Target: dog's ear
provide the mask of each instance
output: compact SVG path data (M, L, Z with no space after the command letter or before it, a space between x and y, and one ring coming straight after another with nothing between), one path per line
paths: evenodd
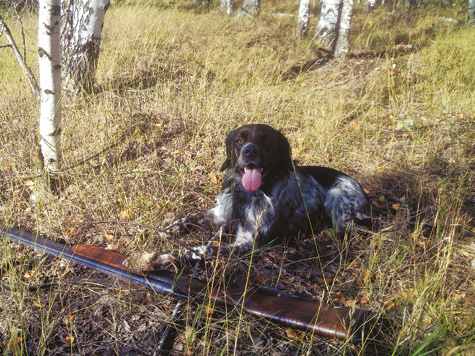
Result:
M223 163L220 169L221 171L225 171L227 169L231 168L231 161L230 159L226 159Z
M280 130L277 133L279 156L281 160L280 164L281 168L285 169L286 170L293 170L292 155L291 148L289 142L286 137L282 134Z
M234 141L235 131L231 131L228 135L225 142L226 146L226 154L227 158L226 159L223 163L221 167L221 171L223 171L232 167L237 159L233 145Z

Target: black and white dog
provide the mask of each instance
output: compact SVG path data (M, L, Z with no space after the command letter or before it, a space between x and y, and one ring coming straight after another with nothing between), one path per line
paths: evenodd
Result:
M213 208L193 216L178 220L169 227L184 233L197 226L216 229L224 227L236 236L231 247L240 251L262 246L273 240L317 231L327 226L331 226L341 235L352 224L367 226L370 222L368 198L358 182L345 174L331 168L312 166L298 166L292 161L290 144L283 134L265 124L243 126L229 133L226 140L227 157L220 170L227 170L222 190L217 199L217 205ZM193 258L210 253L208 249L196 246L193 250Z

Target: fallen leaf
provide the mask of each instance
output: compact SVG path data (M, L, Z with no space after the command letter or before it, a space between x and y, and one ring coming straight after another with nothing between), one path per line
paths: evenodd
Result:
M366 267L363 278L362 280L364 284L366 284L370 281L371 273L369 269L367 268Z
M114 237L113 235L109 233L105 233L105 235L106 239L111 240L115 239L114 238Z
M290 339L302 341L305 335L305 333L304 332L299 330L289 328L285 330L286 336L290 338Z
M107 250L119 250L121 246L121 244L119 243L110 243L112 244L108 244L106 247Z
M395 299L393 298L390 299L384 302L383 303L384 306L388 311L392 309L396 306L395 301Z
M123 219L127 219L129 217L129 213L128 210L124 210L119 213L119 218Z
M359 266L359 262L356 260L354 260L346 266L346 270L351 269L358 268Z
M63 341L64 341L65 344L69 345L73 345L75 339L73 338L75 337L70 336L66 336L68 337L65 337Z
M354 307L356 304L356 300L352 299L348 300L347 299L344 303L345 306L350 307Z
M209 306L206 306L204 310L206 315L213 315L215 311L216 310L212 307L208 305Z
M10 341L7 345L7 347L10 347L21 342L22 338L18 336L16 337Z
M360 303L363 304L367 304L369 301L368 297L364 296L360 299Z
M217 176L213 173L210 174L211 181L214 186L219 186L219 180Z
M345 299L346 300L344 296L341 292L338 291L333 294L332 300L336 303L341 303L341 304L345 303Z
M398 295L399 295L404 298L407 298L408 297L408 293L404 291L400 291L399 293L398 291Z

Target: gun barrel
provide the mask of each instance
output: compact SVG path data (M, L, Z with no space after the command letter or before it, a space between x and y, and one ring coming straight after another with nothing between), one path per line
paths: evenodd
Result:
M127 257L116 252L89 245L77 245L70 247L12 228L1 227L0 234L10 240L31 247L35 250L71 261L118 279L126 283L153 290L158 293L181 298L197 297L202 300L207 299L221 305L226 304L241 308L250 313L293 327L309 331L322 336L353 341L360 340L365 325L370 314L362 309L332 306L278 292L271 293L267 290L254 286L229 288L225 290L213 288L202 282L190 277L180 276L167 271L155 271L142 275L128 271L123 262Z
M44 239L26 232L13 228L6 229L5 227L1 227L0 234L10 240L32 248L38 251L67 260L106 274L113 277L130 284L136 285L143 288L152 289L161 294L174 294L173 285L173 280L165 282L163 279L161 283L157 283L153 280L149 280L145 277L108 264L99 262L80 254L77 254L74 250L75 246L70 247L63 244ZM184 296L179 294L178 297Z

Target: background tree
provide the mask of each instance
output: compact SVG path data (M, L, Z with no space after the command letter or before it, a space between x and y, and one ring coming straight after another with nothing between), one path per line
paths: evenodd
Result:
M341 0L321 0L321 12L320 19L318 24L316 33L315 38L319 40L321 46L330 49L333 53L333 49L337 36L337 27L340 15L341 4Z
M240 11L238 15L238 17L245 15L257 16L260 12L260 0L244 0L243 4Z
M333 56L337 58L346 58L349 51L350 42L349 38L354 5L354 0L323 0L321 14L316 34L316 37L319 41L322 47L330 51Z
M376 4L376 0L367 0L366 6L366 10L367 12L371 12L374 8Z
M296 36L302 36L306 34L307 33L309 24L310 0L301 0L300 2L298 20L296 32Z
M473 23L474 19L475 5L475 0L469 0L469 21Z
M354 0L343 0L342 5L340 19L338 29L338 34L335 46L334 55L337 58L345 59L348 55L350 43L349 38L354 5Z
M61 19L61 0L41 0L39 6L38 47L39 69L40 95L41 100L40 109L39 131L40 135L40 148L43 160L45 171L52 173L56 172L60 169L61 163L61 115L62 111L61 102L61 52L60 41Z
M62 5L63 7L64 25L62 29L62 52L63 68L62 72L64 88L71 91L76 92L82 89L89 91L91 90L95 81L95 72L99 55L101 36L106 12L110 4L110 0L64 0Z
M221 0L221 11L226 13L229 17L234 10L234 1L232 0Z

